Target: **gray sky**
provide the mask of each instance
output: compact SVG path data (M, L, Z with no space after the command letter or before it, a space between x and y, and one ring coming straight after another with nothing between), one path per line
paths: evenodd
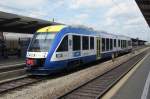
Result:
M55 21L58 22L68 24L70 25L74 24L78 24L92 27L98 30L102 30L107 31L114 34L124 35L136 38L137 37L141 39L150 41L150 30L148 26L139 9L134 0L29 0L1 0L0 3L0 10L3 11L22 15L27 16L43 19L48 20L52 20L52 18L55 18Z

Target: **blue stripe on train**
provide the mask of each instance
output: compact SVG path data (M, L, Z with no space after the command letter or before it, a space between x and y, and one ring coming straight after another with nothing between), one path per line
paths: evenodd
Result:
M52 70L56 69L60 70L59 69L67 68L67 64L70 62L77 60L82 60L83 63L88 63L96 60L96 55L91 55L93 56L88 56L76 58L71 59L67 60L59 61L51 61L44 66L38 69L52 69Z
M46 65L46 66L38 68L40 69L33 70L29 70L31 71L33 75L47 75L53 73L55 73L63 69L68 68L68 62L70 62L76 60L82 60L83 63L87 63L91 62L96 61L96 55L91 55L93 56L88 56L76 58L68 60L58 61L48 62L50 63ZM111 57L112 52L107 53L101 54L102 56L102 58Z

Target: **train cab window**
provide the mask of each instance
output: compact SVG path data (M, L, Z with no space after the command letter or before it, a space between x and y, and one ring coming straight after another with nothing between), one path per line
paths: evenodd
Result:
M113 48L113 41L114 40L110 39L110 50L114 49Z
M79 36L75 36L74 34L73 39L73 51L81 50L81 37Z
M114 47L116 47L116 39L114 39Z
M82 47L83 50L88 50L89 48L89 37L87 36L83 36L82 39L82 45L83 49Z
M68 51L68 36L65 36L58 48L57 51L57 52L61 52Z
M90 37L90 49L94 49L94 37Z
M109 51L109 47L110 43L109 45L109 40L110 39L106 38L106 50Z
M105 44L106 46L105 38L102 38L102 51L105 51Z

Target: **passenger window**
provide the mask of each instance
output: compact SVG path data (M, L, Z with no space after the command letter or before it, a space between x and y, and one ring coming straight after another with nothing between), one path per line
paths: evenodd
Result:
M81 37L79 36L75 36L74 34L73 39L73 51L76 51L81 49Z
M128 46L131 46L131 41L128 41Z
M118 47L120 47L120 40L118 40Z
M83 36L82 39L82 44L83 48L81 49L85 50L88 50L89 48L89 37L87 36Z
M57 52L61 52L68 51L68 36L65 36L58 48L57 51Z
M125 47L125 43L123 39L123 49Z
M106 46L105 38L102 38L102 51L105 51L105 44Z
M114 47L116 47L116 39L114 39Z
M123 40L121 40L121 48L123 48Z
M123 47L123 43L121 39L121 49Z
M110 39L106 38L106 50L109 51L109 47L110 43L109 45L109 40Z
M94 49L94 37L90 37L90 49Z
M113 48L113 41L114 40L110 39L110 50L114 49Z

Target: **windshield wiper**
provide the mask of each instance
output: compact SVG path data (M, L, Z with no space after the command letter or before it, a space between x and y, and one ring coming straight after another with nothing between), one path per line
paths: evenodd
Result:
M48 34L48 32L46 32L46 35L44 41L46 41Z

